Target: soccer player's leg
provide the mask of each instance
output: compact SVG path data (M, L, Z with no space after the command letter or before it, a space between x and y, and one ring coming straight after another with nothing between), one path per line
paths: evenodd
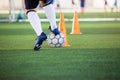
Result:
M52 3L53 3L53 0L40 0L40 5L44 7L43 8L50 23L50 28L49 26L50 31L54 33L56 35L60 33L60 32L56 24L56 15L55 10Z
M34 50L37 51L41 48L42 44L47 38L46 34L43 32L42 32L40 36L38 36L37 40L34 46Z
M32 26L38 37L36 42L34 46L34 50L39 50L40 49L42 44L44 40L46 40L47 37L45 33L43 33L41 26L41 24L40 19L35 10L35 9L38 5L39 4L39 0L25 0L25 5L27 12L26 13L29 21Z

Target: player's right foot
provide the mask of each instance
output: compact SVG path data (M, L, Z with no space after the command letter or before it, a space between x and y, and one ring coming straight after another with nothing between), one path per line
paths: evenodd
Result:
M59 28L55 28L54 30L51 29L51 25L49 28L50 31L56 35L60 33L61 32L57 29Z
M37 51L41 48L43 41L44 41L48 38L47 37L46 35L43 31L40 36L38 36L37 40L34 46L34 50Z

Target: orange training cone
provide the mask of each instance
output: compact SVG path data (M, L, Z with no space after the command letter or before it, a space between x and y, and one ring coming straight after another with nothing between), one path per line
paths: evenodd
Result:
M80 25L78 19L78 15L77 11L75 11L73 19L72 28L71 34L82 34L80 31Z
M60 32L64 34L65 38L65 41L64 46L70 46L68 42L68 38L67 37L65 24L64 19L64 14L62 13L60 13L60 17L59 28Z

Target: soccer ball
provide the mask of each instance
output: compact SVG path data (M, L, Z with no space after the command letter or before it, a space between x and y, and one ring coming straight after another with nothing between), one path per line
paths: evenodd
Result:
M62 47L64 45L65 39L64 35L61 33L56 35L51 32L48 36L47 38L47 42L50 47L56 47L57 48L58 47Z

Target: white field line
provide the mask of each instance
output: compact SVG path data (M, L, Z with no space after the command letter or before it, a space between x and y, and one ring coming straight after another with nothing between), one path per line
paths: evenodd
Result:
M84 21L92 22L93 21L120 21L120 18L79 18L78 20L79 22ZM0 19L0 22L17 22L15 21L22 22L28 22L28 19L15 20L11 20L11 21L8 19ZM70 22L68 21L72 22L74 20L72 19L65 18L64 21L66 22ZM48 22L48 19L41 19L41 22ZM56 19L57 22L61 21L59 20L61 19Z

